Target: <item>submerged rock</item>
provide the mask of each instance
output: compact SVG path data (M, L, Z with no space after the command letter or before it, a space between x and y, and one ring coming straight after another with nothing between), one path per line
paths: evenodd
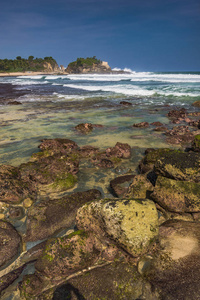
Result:
M141 123L137 123L133 124L133 127L141 128L145 128L149 127L149 123L147 122L139 122Z
M107 199L85 205L78 210L76 219L77 221L77 227L86 231L91 232L97 236L100 240L104 240L106 236L115 241L119 247L123 248L133 256L137 256L145 252L158 233L158 216L155 204L149 200L145 200L141 201L132 199L112 200Z
M25 238L25 241L35 241L44 239L52 235L59 230L72 226L75 222L75 218L77 210L84 204L89 201L92 201L100 198L101 194L98 190L93 189L88 191L83 192L79 192L57 199L50 201L43 201L29 208L27 216L27 230Z
M82 123L78 125L75 127L76 130L84 134L88 134L88 133L92 132L93 128L93 125L90 123Z
M17 255L19 250L21 239L18 233L10 223L4 221L0 221L0 267L4 265L4 264L8 262Z
M132 103L131 103L127 101L121 101L120 104L126 106L132 106Z

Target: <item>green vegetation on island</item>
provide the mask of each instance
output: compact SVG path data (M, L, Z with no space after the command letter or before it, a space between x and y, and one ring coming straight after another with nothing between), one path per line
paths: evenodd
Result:
M94 57L87 57L86 59L84 58L77 58L77 60L73 62L72 62L67 66L69 67L73 67L77 66L78 67L82 67L83 65L92 66L94 64L100 64L103 62L95 57L97 56L92 56Z
M16 59L0 59L0 72L15 72L34 71L47 71L45 70L53 71L58 68L58 66L56 60L51 57L38 58L34 58L34 56L29 56L28 59L22 58L21 56L17 56Z
M109 73L111 72L111 68L109 66L107 62L104 62L96 58L96 56L92 56L94 57L81 58L77 58L77 60L73 62L69 63L69 64L66 70L67 73L75 74L88 73Z

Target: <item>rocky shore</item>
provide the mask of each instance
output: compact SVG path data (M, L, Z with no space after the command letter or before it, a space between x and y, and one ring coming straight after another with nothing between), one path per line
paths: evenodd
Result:
M45 139L41 141L38 152L32 155L29 162L16 166L0 165L0 285L1 299L34 299L38 300L57 299L126 299L167 300L200 299L200 293L200 133L200 112L192 113L183 109L168 111L168 118L174 126L171 130L159 122L150 123L144 122L133 124L133 128L147 128L151 126L158 131L163 131L170 145L180 145L181 149L163 148L157 149L147 148L135 174L128 170L105 184L112 197L104 197L100 189L94 188L88 190L76 191L80 170L90 165L105 172L110 169L122 168L124 163L133 156L130 144L117 142L115 146L103 150L90 145L80 146L75 142L67 138ZM89 134L94 130L104 130L101 124L81 123L74 128L81 135ZM198 107L199 102L193 104ZM123 105L129 105L126 101Z

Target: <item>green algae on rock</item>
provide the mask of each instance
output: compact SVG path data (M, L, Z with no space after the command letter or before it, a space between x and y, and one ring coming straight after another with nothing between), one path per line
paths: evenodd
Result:
M98 236L102 240L107 236L121 247L134 256L138 256L146 251L151 243L156 237L158 233L158 216L156 207L153 201L147 199L142 201L133 199L126 199L118 200L120 199L111 200L107 199L85 205L78 210L76 219L77 221L77 227L93 233Z
M158 158L155 164L155 171L157 175L159 175L167 177L173 179L199 182L200 180L200 153L184 152L173 150L163 154L162 156Z
M196 152L200 152L200 134L199 134L195 136L194 139L193 143L192 144L192 150Z
M160 176L158 176L154 190L151 196L161 207L172 212L182 213L187 212L191 213L200 211L200 185L199 183L183 181L179 181L172 179L167 178Z

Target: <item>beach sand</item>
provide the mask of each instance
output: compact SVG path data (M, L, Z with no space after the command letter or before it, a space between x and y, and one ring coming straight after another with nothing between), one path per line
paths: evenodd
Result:
M12 76L10 77L21 76L27 76L42 75L57 75L59 74L66 75L69 73L61 72L36 72L26 71L24 72L18 72L4 73L0 73L0 77L8 77Z

